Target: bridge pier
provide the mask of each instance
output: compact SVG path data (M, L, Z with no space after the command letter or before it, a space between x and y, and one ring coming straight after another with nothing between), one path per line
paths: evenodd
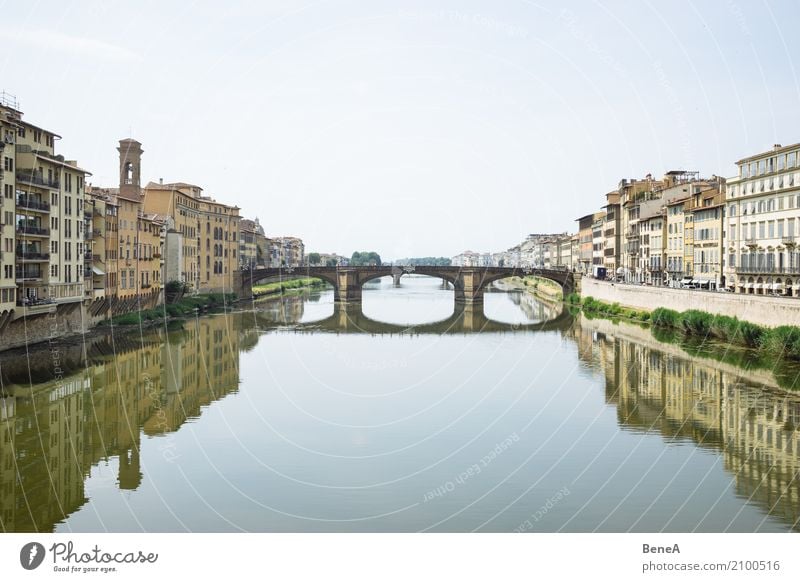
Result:
M402 275L400 274L394 274L392 275L393 279L393 286L396 287L400 287L400 280Z
M358 271L350 270L341 270L336 274L337 283L334 287L335 301L339 303L360 303L362 299L362 283L360 279Z
M485 286L483 282L483 270L479 269L470 269L468 270L463 270L459 273L454 285L455 299L455 303L471 306L473 305L482 306L484 299L484 292Z

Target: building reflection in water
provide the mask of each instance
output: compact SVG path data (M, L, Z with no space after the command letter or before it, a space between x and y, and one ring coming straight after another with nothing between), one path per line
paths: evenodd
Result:
M3 395L0 404L0 525L4 531L48 531L85 503L84 481L93 466L117 456L119 460L117 482L121 490L136 490L143 480L139 453L141 435L156 437L176 430L189 419L199 416L203 407L238 390L238 357L241 338L254 335L242 331L241 314L201 318L187 322L181 330L149 333L142 337L118 334L115 338L104 338L92 345L92 354L70 373L62 372L63 379L39 384L23 384L18 377L24 373L7 362L3 362ZM31 357L31 362L48 367L51 379L70 362L75 363L74 348L63 347L56 352L43 351Z
M303 321L305 298L299 296L261 304L255 311L206 317L184 323L183 329L97 338L91 346L61 346L55 357L46 347L28 358L12 357L0 360L0 525L4 531L48 531L87 502L83 484L93 466L118 457L117 485L122 490L137 490L145 478L139 453L142 438L160 438L200 415L204 407L238 390L238 352L252 350L265 330ZM605 378L605 400L616 408L622 429L658 434L670 441L689 441L720 454L737 494L798 530L800 486L800 397L778 388L770 372L737 368L729 364L687 355L676 345L659 343L647 329L600 320L576 322L559 314L549 328L575 343L581 364ZM339 310L329 317L309 325L308 332L336 330L357 333L393 333L394 327L365 319L362 314ZM480 314L455 313L456 320L427 325L431 333L507 330L535 334L536 329L490 323ZM531 304L529 315L536 318L554 314ZM60 366L63 379L52 380Z
M655 433L672 442L689 439L698 446L721 452L726 471L733 475L735 493L798 530L800 515L800 396L780 389L769 371L745 370L714 360L690 357L677 346L658 342L647 330L634 325L612 323L606 320L589 320L582 318L580 324L573 327L568 334L577 344L579 357L584 364L604 374L606 400L617 407L619 424L625 429Z

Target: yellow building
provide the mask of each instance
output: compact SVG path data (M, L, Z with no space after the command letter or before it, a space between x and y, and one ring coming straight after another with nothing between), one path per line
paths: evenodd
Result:
M25 121L15 100L4 94L0 100L0 182L2 186L0 216L3 227L0 248L0 314L14 312L13 317L31 316L52 310L54 304L82 302L84 295L84 217L83 213L84 181L89 173L73 162L55 153L55 142L61 136Z
M199 291L204 292L233 292L233 275L239 268L239 208L219 203L208 197L198 197L199 213L198 229L200 245L199 251L200 259L200 282Z

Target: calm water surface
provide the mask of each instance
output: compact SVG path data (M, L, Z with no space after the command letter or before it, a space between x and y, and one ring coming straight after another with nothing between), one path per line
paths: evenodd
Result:
M179 329L110 334L55 348L2 356L0 416L0 524L4 531L695 531L785 531L797 529L800 512L800 398L780 388L769 368L748 371L671 343L659 343L646 328L579 319L520 293L488 293L484 311L453 311L453 292L434 279L406 276L398 289L388 279L366 286L362 309L335 308L330 290L256 303L251 309L188 320Z

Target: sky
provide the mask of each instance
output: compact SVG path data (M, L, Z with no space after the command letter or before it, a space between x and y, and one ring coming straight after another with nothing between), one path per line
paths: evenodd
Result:
M27 120L64 136L56 150L92 172L92 184L112 187L118 180L117 140L131 136L143 143L142 179L196 183L217 200L240 206L245 217L258 217L269 236L291 235L303 237L308 252L378 251L384 259L420 256L451 256L465 250L500 252L532 233L574 231L576 217L598 210L621 179L681 169L731 177L737 160L781 144L800 142L800 86L794 55L800 55L800 14L793 2L715 0L658 2L383 1L115 2L84 0L65 2L0 0L0 89L17 96Z

